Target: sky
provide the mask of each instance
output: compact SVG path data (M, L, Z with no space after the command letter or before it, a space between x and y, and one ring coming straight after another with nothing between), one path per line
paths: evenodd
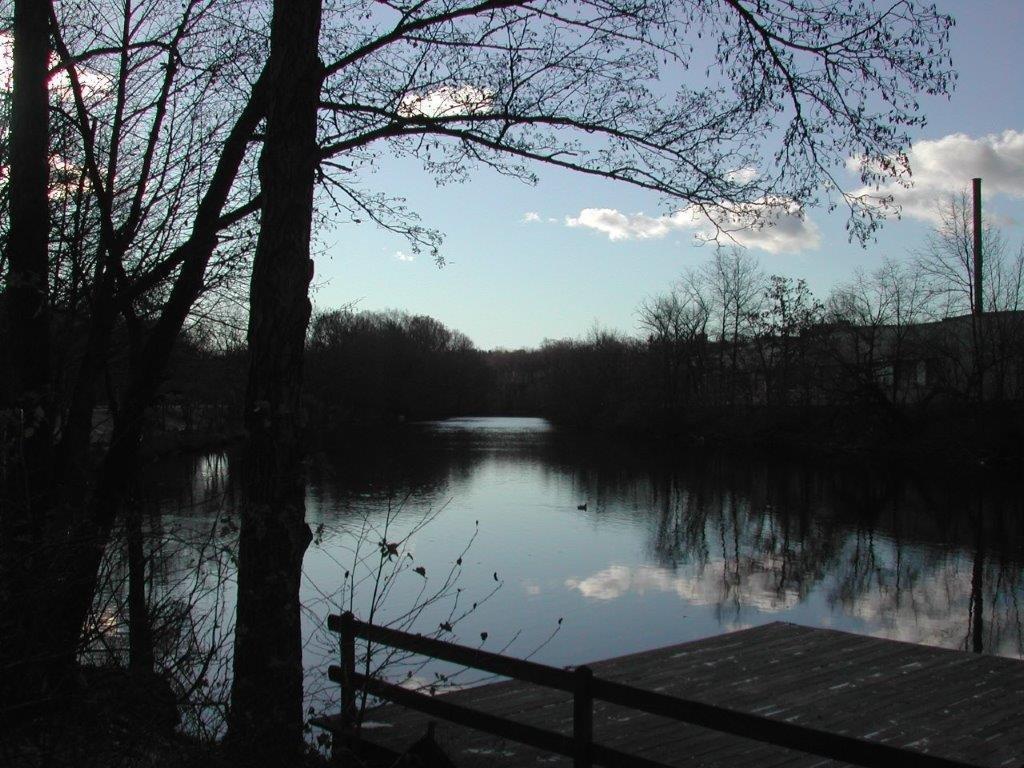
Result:
M431 316L465 333L482 349L532 347L547 339L582 336L595 326L631 333L636 329L636 308L645 298L668 290L684 271L708 259L711 248L695 242L694 230L664 217L657 195L623 185L538 167L539 182L534 187L487 170L476 171L469 182L439 186L416 162L382 157L372 187L403 196L425 225L443 232L445 267L438 268L428 254L414 255L403 238L366 224L340 224L322 235L316 266L314 305L321 310L352 303L363 310L398 309ZM808 209L804 225L761 237L743 237L766 272L804 278L822 299L834 284L849 278L855 267L872 268L888 256L905 259L927 235L936 198L969 187L972 176L983 177L986 215L995 215L1013 247L1024 237L1024 78L1024 0L944 0L939 8L957 17L950 46L960 80L951 99L924 97L921 103L929 124L916 132L910 155L916 188L905 197L902 220L890 219L867 248L847 241L844 210ZM860 181L850 174L848 189L857 189Z
M629 333L637 328L636 308L646 298L667 291L683 272L709 259L712 246L695 241L696 230L685 216L668 217L654 192L537 165L538 184L531 186L484 168L475 170L468 182L441 185L414 160L384 156L379 158L368 188L401 197L424 225L444 233L443 269L426 254L414 254L404 238L369 224L340 223L319 233L313 301L320 311L353 304L363 310L398 309L431 316L467 334L481 349L535 347L547 339L578 337L597 327ZM735 236L757 256L766 273L805 278L819 299L859 268L871 269L887 257L907 258L922 244L933 222L935 200L968 188L972 177L983 177L985 215L993 216L1014 249L1024 238L1024 47L1024 0L941 0L938 7L956 18L950 49L960 78L952 97L921 97L928 124L914 135L910 155L916 188L900 194L904 216L890 220L866 247L848 241L845 210L807 209L803 220L788 219L788 226ZM0 49L0 74L8 73L4 45ZM848 173L847 190L858 189L860 180Z

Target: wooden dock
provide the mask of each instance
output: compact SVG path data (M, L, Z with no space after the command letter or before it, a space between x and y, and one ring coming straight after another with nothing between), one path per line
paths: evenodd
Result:
M595 676L641 688L846 735L984 766L1024 766L1024 663L1010 659L966 653L781 622L591 664ZM687 766L835 766L841 763L596 701L593 716L594 742L670 765ZM484 712L566 734L572 733L572 695L514 680L443 694L443 699ZM480 767L509 768L572 766L572 760L438 720L436 740L459 768ZM387 704L367 713L362 738L400 753L424 735L430 716Z

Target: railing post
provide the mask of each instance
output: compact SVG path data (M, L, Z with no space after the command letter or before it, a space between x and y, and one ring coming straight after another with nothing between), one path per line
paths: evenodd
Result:
M593 739L593 726L592 671L588 666L582 665L575 668L575 680L573 704L573 736L575 744L573 760L573 768L591 768L591 746Z
M355 673L355 650L354 615L349 610L341 615L340 640L340 652L343 675L341 695L341 710L342 722L346 727L351 728L355 726L357 718L356 700L353 680Z

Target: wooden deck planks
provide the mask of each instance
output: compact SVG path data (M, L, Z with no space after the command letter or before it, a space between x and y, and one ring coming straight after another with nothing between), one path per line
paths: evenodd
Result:
M919 744L928 752L993 766L1024 763L1024 663L790 624L778 623L591 664L598 677L846 734L901 746ZM594 711L595 742L672 765L773 766L835 766L839 763L597 702ZM444 694L456 703L567 734L572 730L570 694L525 683L507 681ZM448 723L438 723L438 739L459 767L523 768L527 766L569 766L571 761ZM399 752L423 735L430 717L389 705L370 712L367 717L381 726L365 730L364 736Z

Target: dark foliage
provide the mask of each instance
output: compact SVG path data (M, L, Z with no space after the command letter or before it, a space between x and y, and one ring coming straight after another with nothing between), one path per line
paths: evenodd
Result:
M318 314L312 322L307 351L306 398L312 421L322 428L332 429L350 424L381 424L482 412L489 394L491 377L483 355L463 333L448 328L431 317L400 312L354 312L349 309Z

